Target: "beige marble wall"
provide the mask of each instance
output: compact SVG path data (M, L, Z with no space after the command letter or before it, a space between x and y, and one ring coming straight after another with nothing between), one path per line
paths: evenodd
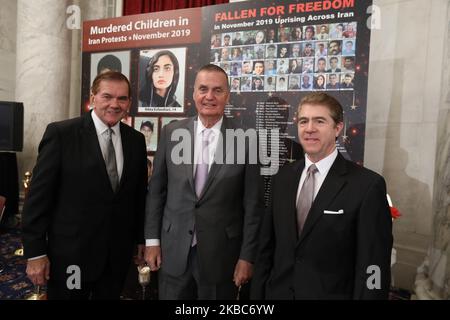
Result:
M16 33L17 26L16 21L17 5L16 1L6 0L0 0L0 71L0 100L9 101L15 101L15 81Z
M431 237L432 213L432 203L435 179L434 174L436 167L436 150L443 70L445 36L447 31L448 20L447 16L448 0L375 0L374 4L381 8L381 29L372 31L370 59L366 141L365 146L365 165L383 175L386 179L389 193L395 205L404 216L394 222L394 245L397 250L397 263L393 268L395 285L412 290L417 267L423 262Z
M433 205L433 231L432 240L428 250L428 253L418 271L415 281L415 299L450 299L450 191L450 124L449 101L443 105L441 115L443 120L439 128L438 151L436 165L436 176L435 191ZM447 86L447 94L450 93L450 87ZM449 58L447 64L450 62Z

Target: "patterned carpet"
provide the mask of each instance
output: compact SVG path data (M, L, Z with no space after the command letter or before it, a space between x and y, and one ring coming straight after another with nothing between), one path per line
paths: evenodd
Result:
M18 300L26 299L30 294L34 292L34 286L27 277L25 272L26 268L26 261L24 257L14 255L15 250L21 246L21 237L19 228L8 228L2 227L0 230L0 263L4 265L4 269L0 274L0 300ZM138 276L136 266L131 265L127 277L124 290L121 299L126 300L142 300L142 289L137 280ZM157 300L157 274L152 274L152 278L150 284L145 292L145 300ZM41 293L45 293L45 287L41 289Z
M20 233L19 229L8 229L2 228L0 231L0 262L4 265L4 269L0 274L0 300L13 299L23 299L33 292L34 287L25 275L26 265L26 261L24 257L14 255L15 250L21 246Z
M24 299L33 292L34 287L25 275L26 265L25 258L14 255L15 250L21 246L20 229L16 228L12 229L1 228L0 231L0 262L4 265L4 269L0 274L0 300L11 300ZM137 281L137 271L135 266L131 264L122 296L122 300L142 300L142 290ZM152 272L152 280L146 291L145 300L157 300L157 274ZM390 295L389 300L410 300L411 294L409 291L397 288L392 288ZM45 292L45 288L41 291Z

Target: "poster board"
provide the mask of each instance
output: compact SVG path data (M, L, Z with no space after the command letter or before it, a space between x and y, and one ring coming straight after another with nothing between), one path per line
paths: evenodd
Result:
M132 86L132 104L129 117L123 120L138 130L144 118L154 122L152 139L157 139L160 131L167 118L179 119L197 115L192 95L196 71L205 63L214 63L223 68L229 76L231 91L230 104L226 109L226 115L233 118L244 126L257 129L278 129L280 133L280 165L303 156L297 138L296 112L299 101L307 94L314 91L324 91L337 98L344 107L344 128L336 143L339 150L346 158L362 164L364 156L364 144L367 95L370 30L367 26L369 1L345 0L302 1L249 1L197 8L161 12L85 22L83 28L82 113L89 110L89 91L101 57L108 55L116 56L121 62L121 72L128 76ZM149 69L156 70L151 63L159 53L169 51L176 58L176 62L170 82L172 86L163 96L157 95L157 88L151 89ZM157 146L156 141L151 141L148 148L149 155L153 155Z

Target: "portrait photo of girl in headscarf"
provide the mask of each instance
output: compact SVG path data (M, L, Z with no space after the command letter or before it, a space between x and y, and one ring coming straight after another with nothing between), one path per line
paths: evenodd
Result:
M140 72L139 101L138 112L175 113L182 113L184 110L184 92L185 64L186 48L175 48L174 49L154 50L142 50L140 53Z

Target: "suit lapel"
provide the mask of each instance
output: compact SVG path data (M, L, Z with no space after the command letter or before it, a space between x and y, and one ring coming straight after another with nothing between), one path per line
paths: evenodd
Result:
M191 137L191 142L190 140L191 146L191 159L190 163L189 163L184 166L186 171L185 173L187 177L194 194L195 194L195 185L193 180L194 150L195 141L196 135L196 117L192 117L188 123L187 128L189 132L189 136Z
M288 218L288 225L293 226L289 230L290 233L292 233L291 239L293 244L298 241L297 213L296 205L297 199L297 194L299 183L303 169L304 169L305 163L304 159L302 159L297 161L293 164L292 169L291 176L292 178L288 180L289 184L287 185L285 190L289 191L288 192L287 197L289 203Z
M123 155L123 168L121 177L120 181L119 190L120 190L125 182L127 177L129 173L131 161L131 154L132 150L130 133L125 127L126 125L121 122L120 123L120 131L122 147Z
M347 182L345 175L347 173L345 159L338 153L337 157L330 169L313 203L307 218L302 232L299 239L299 244L303 241L323 215L323 211L327 209L329 205Z
M84 150L87 157L91 157L98 166L99 172L102 178L102 180L106 182L109 189L112 193L112 189L107 172L105 162L101 150L97 134L94 123L92 119L91 112L83 114L83 125L80 131L81 140L81 145Z

